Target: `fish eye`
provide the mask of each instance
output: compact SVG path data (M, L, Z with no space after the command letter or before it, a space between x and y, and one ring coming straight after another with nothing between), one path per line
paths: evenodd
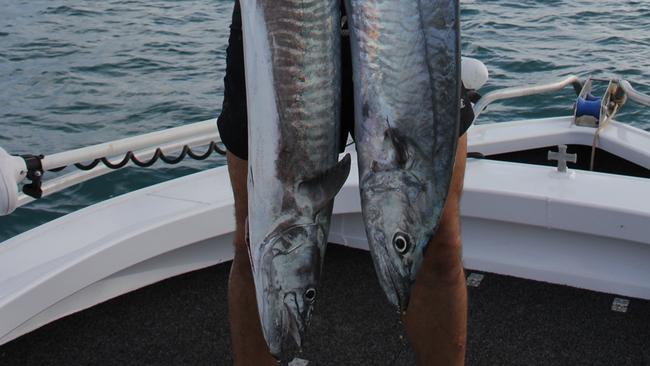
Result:
M396 233L393 239L393 244L398 253L403 254L407 252L409 248L410 245L408 237L406 234L398 232L399 233Z
M314 288L310 288L306 290L304 295L305 299L311 302L313 302L315 299L316 295L316 291Z

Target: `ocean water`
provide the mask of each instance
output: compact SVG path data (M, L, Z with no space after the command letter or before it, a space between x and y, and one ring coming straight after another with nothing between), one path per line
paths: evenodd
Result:
M47 154L216 117L221 109L226 47L233 0L194 0L174 1L152 0L109 0L101 2L90 0L4 0L0 14L0 145L12 154ZM479 58L489 67L491 78L483 91L547 82L572 74L623 77L629 79L641 92L650 93L650 7L647 1L569 0L468 0L461 3L464 55ZM216 156L205 162L189 161L174 167L158 164L151 168L128 168L32 203L8 217L0 217L0 242L43 223L105 199L156 183L224 164L224 159ZM570 114L574 97L570 89L550 95L522 98L491 106L480 118L481 123ZM618 120L650 131L650 111L629 103L618 116Z

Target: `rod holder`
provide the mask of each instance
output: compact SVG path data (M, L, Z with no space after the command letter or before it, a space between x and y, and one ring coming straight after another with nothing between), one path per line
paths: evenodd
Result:
M5 216L10 214L16 209L17 205L19 191L18 184L27 176L27 167L24 159L20 157L9 155L4 149L0 147L0 216Z

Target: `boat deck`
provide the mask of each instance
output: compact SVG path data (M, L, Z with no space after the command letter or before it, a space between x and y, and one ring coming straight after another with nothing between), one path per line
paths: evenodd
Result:
M0 347L0 366L50 365L231 365L226 295L229 264L223 264L169 279L117 298L50 324ZM650 301L631 299L627 313L612 312L612 295L486 273L479 287L469 287L469 323L467 365L650 365ZM304 350L298 357L309 361L308 365L414 365L412 351L403 347L398 337L401 331L394 310L387 304L377 282L369 253L330 244L327 255L321 295Z

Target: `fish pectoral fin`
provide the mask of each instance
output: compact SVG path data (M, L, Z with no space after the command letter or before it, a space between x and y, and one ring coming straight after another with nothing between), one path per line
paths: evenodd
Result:
M335 197L347 179L350 172L351 164L351 158L350 154L346 154L335 166L310 179L301 181L298 186L298 193L310 202L313 206L316 213L324 207Z
M391 151L392 153L389 160L382 165L386 165L380 170L406 169L409 168L413 163L414 154L413 147L413 142L408 137L404 135L396 128L389 127L385 132L385 138L384 142L386 151Z

